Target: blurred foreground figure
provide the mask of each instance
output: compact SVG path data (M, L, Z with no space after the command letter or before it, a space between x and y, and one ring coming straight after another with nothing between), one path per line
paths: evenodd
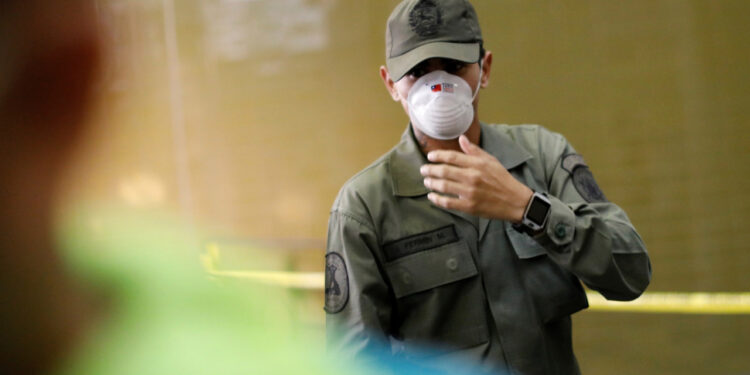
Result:
M182 225L173 218L99 206L76 209L63 214L58 226L53 214L58 181L71 152L84 130L100 56L95 17L89 1L6 0L0 3L0 175L0 322L3 328L0 370L3 374L139 374L370 374L385 369L411 374L410 369L388 361L369 371L341 359L329 360L324 354L322 337L308 337L295 331L283 300L284 290L267 287L217 286L206 278L198 262L199 251Z
M92 10L81 1L4 0L0 4L0 121L0 254L0 296L0 322L3 328L1 367L3 373L22 374L36 374L49 369L67 347L75 342L92 311L63 272L61 262L53 245L52 211L54 194L62 167L82 130L90 99L90 91L98 65L100 52Z
M561 135L536 125L507 126L481 123L478 114L480 90L489 85L493 54L485 50L477 13L467 0L404 0L396 6L386 24L386 66L380 67L380 75L390 96L404 109L410 121L398 145L344 184L331 210L326 261L326 306L330 347L357 357L367 357L366 349L372 345L391 345L394 356L414 360L426 359L439 368L444 358L463 359L479 364L489 373L507 370L514 374L565 375L580 373L572 346L571 315L589 306L581 282L611 300L630 300L639 296L650 282L651 267L646 248L624 211L605 197L581 155ZM434 348L427 358L422 350L425 345Z

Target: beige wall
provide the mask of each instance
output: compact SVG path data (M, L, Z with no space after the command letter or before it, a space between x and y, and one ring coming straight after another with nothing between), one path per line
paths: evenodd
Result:
M94 120L96 125L71 174L71 191L76 198L120 201L142 209L167 208L192 216L209 235L237 253L259 240L271 240L270 247L303 249L277 263L283 269L321 270L328 210L341 184L396 143L408 119L385 92L376 72L383 59L384 22L395 1L369 0L263 0L257 1L199 0L176 1L175 28L165 22L162 0L99 0L99 13L111 32L106 37L111 53L101 89L101 108ZM475 1L488 49L494 52L492 84L481 93L480 118L486 122L539 123L561 133L586 157L608 198L624 207L646 241L654 266L653 291L741 291L750 288L750 233L744 220L749 209L750 119L750 27L747 21L750 2L737 0L579 1L484 1ZM575 341L582 367L588 373L736 373L750 370L744 349L750 345L750 316L717 317L664 315L637 315L585 312L576 317ZM315 295L303 302L316 323L323 317ZM176 31L177 59L170 59L169 31ZM228 266L253 267L239 261Z

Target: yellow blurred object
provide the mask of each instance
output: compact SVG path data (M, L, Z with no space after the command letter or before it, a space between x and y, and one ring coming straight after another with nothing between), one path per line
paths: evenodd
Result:
M728 293L687 293L665 292L647 292L637 299L629 302L608 301L595 292L587 292L591 310L600 311L629 312L658 313L699 314L750 314L750 292Z
M220 253L218 245L214 244L210 244L206 246L207 252L201 256L201 260L204 267L210 275L214 276L245 279L283 287L299 289L322 289L324 280L324 275L320 272L295 272L273 271L242 271L220 270L217 267L220 261Z

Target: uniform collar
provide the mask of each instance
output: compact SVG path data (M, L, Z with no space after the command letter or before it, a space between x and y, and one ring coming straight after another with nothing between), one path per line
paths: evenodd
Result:
M402 135L400 143L395 147L389 158L391 168L392 186L394 195L404 197L413 197L425 195L430 191L423 185L423 178L419 171L420 167L428 161L421 151L413 134L411 123ZM520 147L507 135L498 131L494 131L486 124L480 122L481 132L482 148L497 158L507 170L518 167L533 156Z

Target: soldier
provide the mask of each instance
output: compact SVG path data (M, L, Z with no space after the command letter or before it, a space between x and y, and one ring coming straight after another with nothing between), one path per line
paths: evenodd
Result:
M605 198L585 161L561 135L536 125L492 125L478 121L479 90L489 85L493 54L485 49L475 9L465 0L406 0L396 6L386 24L386 65L380 67L380 75L392 99L402 105L410 120L399 144L343 185L330 214L326 260L328 285L339 285L339 293L326 293L328 348L363 357L371 346L390 345L392 355L417 360L432 356L428 362L439 369L443 358L463 358L480 364L485 371L524 374L575 374L580 372L572 347L570 315L589 306L581 282L612 300L635 300L650 283L651 265L644 244L622 209Z

